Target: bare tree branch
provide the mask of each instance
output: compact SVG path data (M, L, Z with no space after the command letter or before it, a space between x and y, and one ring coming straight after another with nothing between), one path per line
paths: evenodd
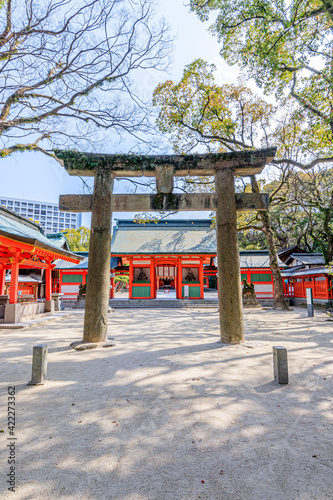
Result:
M87 142L92 135L101 137L100 131L112 129L116 134L133 134L137 141L142 140L141 133L152 133L151 111L141 96L136 93L131 77L137 72L148 68L163 70L168 66L171 43L167 27L162 20L156 27L153 23L153 3L149 0L77 0L50 0L46 3L42 0L22 0L13 10L11 0L7 0L6 8L0 9L0 21L4 26L0 40L0 156L6 156L15 151L24 149L45 151L60 146L79 146L80 142ZM25 144L18 143L17 138L18 131L25 131ZM36 137L42 137L41 144L35 145ZM67 143L63 142L64 132L67 132Z

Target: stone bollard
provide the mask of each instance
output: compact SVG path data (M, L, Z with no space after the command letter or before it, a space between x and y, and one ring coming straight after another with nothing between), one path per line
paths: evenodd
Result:
M274 376L274 381L280 384L289 384L288 372L287 349L281 346L273 346L273 354Z
M307 288L306 291L306 297L307 307L308 317L314 317L314 313L313 298L313 292L311 288Z
M48 348L47 344L38 345L33 347L32 371L32 378L28 385L43 385L44 380L47 374L47 358Z

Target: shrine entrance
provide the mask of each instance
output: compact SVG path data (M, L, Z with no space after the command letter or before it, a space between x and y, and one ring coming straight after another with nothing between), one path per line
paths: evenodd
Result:
M161 264L155 266L156 290L168 291L172 290L176 290L177 278L177 267L173 265Z
M155 298L168 299L168 298L172 299L179 298L178 290L177 275L177 269L178 259L164 259L158 258L154 260L156 291Z
M84 324L83 342L105 342L107 334L110 281L111 228L112 213L117 212L198 211L216 211L220 328L220 340L225 343L237 343L244 342L243 308L242 304L236 211L259 210L267 210L269 202L267 193L235 193L235 176L248 176L261 173L267 163L273 159L277 148L269 148L261 150L206 154L182 155L118 155L87 153L55 150L55 155L70 175L81 176L95 176L93 195L68 195L60 196L59 205L62 211L92 212L91 233L89 251L89 266ZM157 194L113 194L114 177L143 177L156 177ZM182 194L173 192L174 176L182 177L191 176L215 176L215 193L188 193ZM177 269L177 293L186 293L195 298L203 280L199 276L199 284L195 283L196 275L192 268L198 268L198 273L202 271L202 261L195 265L192 261L187 264L183 258L181 274ZM144 270L138 281L141 288L138 292L151 296L156 286L155 281L149 286L149 275ZM184 271L190 283L184 285Z

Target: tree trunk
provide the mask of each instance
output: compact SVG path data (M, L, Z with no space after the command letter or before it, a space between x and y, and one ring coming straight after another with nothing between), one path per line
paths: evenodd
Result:
M259 216L262 222L263 226L263 231L266 237L267 245L269 253L270 263L272 274L274 291L273 300L273 306L274 308L286 310L288 306L285 299L283 291L283 284L281 275L278 263L278 259L273 231L271 226L270 215L268 210L266 211L260 211ZM254 176L251 176L251 184L253 193L260 193L259 187L256 180Z
M278 259L276 249L274 237L270 222L269 211L265 211L260 213L260 217L262 221L263 225L263 231L266 237L267 245L269 253L271 272L272 270L273 284L274 288L273 307L279 309L288 309L284 295L283 290L283 284L281 275L278 263Z

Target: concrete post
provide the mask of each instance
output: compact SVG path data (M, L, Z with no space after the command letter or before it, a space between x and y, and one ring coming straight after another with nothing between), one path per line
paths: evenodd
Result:
M244 334L243 313L241 291L240 266L238 246L237 223L234 181L234 174L231 168L217 170L215 174L215 188L217 196L216 226L217 230L217 249L218 271L219 301L220 327L220 336L221 342L235 344L244 342Z
M28 385L42 385L47 374L47 360L48 346L45 344L39 345L33 347L32 371L32 378Z
M273 346L273 354L274 376L274 381L280 384L289 384L288 372L287 349L283 347L279 346Z
M306 288L306 295L307 309L308 317L314 317L314 313L313 296L313 292L311 288Z
M109 171L100 169L96 172L93 197L92 214L90 238L86 301L85 310L83 342L102 342L106 341L107 335L107 325L108 323L107 314L109 303L110 268L111 246L111 200L113 184L113 176Z

